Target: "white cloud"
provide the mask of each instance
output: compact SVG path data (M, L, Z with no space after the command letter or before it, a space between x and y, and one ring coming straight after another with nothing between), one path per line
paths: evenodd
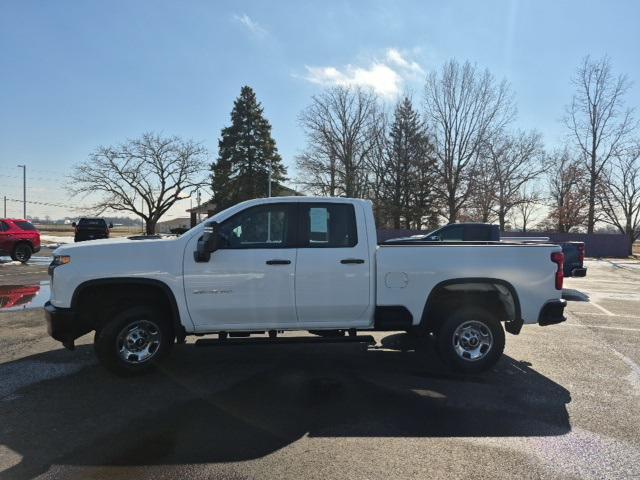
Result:
M389 48L386 54L386 58L389 63L393 64L402 69L410 71L418 75L424 75L424 71L418 63L414 61L408 61L398 50L393 48Z
M388 99L393 99L401 93L404 83L408 80L415 80L415 76L424 74L423 70L417 62L407 60L398 50L391 48L386 51L384 60L375 60L367 67L360 67L349 64L342 68L331 66L320 67L312 66L306 66L307 73L303 78L313 83L327 86L331 85L356 86L370 88L378 94Z
M386 65L377 63L368 68L354 67L348 64L342 72L334 67L312 67L306 66L307 74L304 78L313 83L324 85L358 86L371 88L377 93L386 97L394 97L400 92L402 83L402 78L392 69Z
M245 13L241 15L235 14L233 18L242 25L253 34L257 36L262 37L268 33L266 29L261 26L258 22L254 20Z

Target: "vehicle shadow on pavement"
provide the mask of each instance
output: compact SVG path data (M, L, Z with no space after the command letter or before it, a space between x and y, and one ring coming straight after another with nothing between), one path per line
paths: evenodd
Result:
M572 301L589 302L591 297L585 293L575 289L564 288L562 291L562 298L568 301Z
M139 378L117 378L93 363L73 374L29 385L0 401L0 443L23 458L20 463L0 473L0 479L27 479L47 471L53 465L94 466L138 466L242 461L262 457L286 446L306 435L313 437L447 437L546 436L566 434L571 429L566 404L572 400L568 391L526 364L505 355L491 372L474 376L452 375L440 364L431 348L415 350L404 334L392 334L383 339L382 348L365 350L360 345L294 345L199 348L191 344L177 346L167 364L158 372ZM52 351L17 361L69 364L76 357L90 358L91 346L81 346L74 352Z

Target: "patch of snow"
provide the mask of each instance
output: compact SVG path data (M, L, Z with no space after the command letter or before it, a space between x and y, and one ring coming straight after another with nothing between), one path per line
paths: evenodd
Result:
M50 247L55 246L59 246L65 244L74 243L74 237L72 236L43 235L40 235L40 239L42 244Z
M21 265L21 262L17 261L13 261L9 258L11 257L6 257L6 261L5 262L5 257L0 257L0 266L15 265Z

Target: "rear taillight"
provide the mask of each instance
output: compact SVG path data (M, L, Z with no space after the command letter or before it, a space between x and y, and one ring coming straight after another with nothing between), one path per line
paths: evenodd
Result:
M579 244L578 247L578 252L579 262L582 264L584 262L585 252L585 245L583 244Z
M555 288L558 290L562 290L563 286L563 282L564 274L563 270L564 256L562 252L552 252L551 255L551 261L557 264L557 268L555 278Z

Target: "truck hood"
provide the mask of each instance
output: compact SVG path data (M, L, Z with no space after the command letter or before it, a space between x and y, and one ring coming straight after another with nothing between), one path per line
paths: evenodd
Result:
M152 236L148 237L138 236L133 236L129 237L123 237L93 240L62 245L53 251L54 255L73 255L73 253L87 253L99 250L103 252L114 249L120 251L124 248L134 250L149 248L150 245L169 242L175 242L178 237L164 237Z

